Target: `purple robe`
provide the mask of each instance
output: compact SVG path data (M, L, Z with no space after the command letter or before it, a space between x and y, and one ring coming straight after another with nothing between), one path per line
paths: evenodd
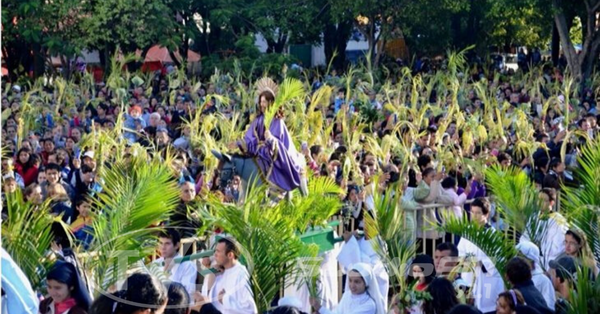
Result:
M265 141L263 116L262 115L254 119L247 131L243 140L238 141L238 145L244 153L254 158L262 173L263 180L268 174L268 180L273 184L286 191L290 191L301 186L301 171L302 167L299 159L301 156L296 149L284 121L277 118L273 119L269 129L273 137L272 141Z

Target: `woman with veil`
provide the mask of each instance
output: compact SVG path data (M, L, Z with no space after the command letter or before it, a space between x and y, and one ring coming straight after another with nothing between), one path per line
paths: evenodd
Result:
M385 314L386 310L384 304L384 297L381 293L371 266L365 263L357 263L352 266L346 281L346 288L341 300L337 307L333 310L322 307L320 300L311 298L311 304L317 313L322 314Z

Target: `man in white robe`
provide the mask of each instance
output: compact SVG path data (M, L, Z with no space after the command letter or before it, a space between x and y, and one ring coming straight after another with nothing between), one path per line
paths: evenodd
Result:
M373 248L372 242L378 239L374 239L366 240L363 236L359 239L351 234L347 233L343 235L345 241L338 256L338 260L343 267L343 271L347 272L353 264L360 263L368 263L373 269L373 273L379 289L382 295L387 296L389 287L389 276L381 260ZM384 307L387 308L387 297L384 300Z
M505 290L504 283L500 274L489 257L474 244L462 237L458 245L459 256L464 257L470 256L477 262L475 268L475 281L472 292L475 299L475 305L482 313L495 313L496 309L496 302L499 294ZM480 224L490 228L488 221L490 210L490 203L484 198L477 198L471 205L472 222ZM473 273L464 273L460 276L468 282L472 282Z
M224 270L222 274L217 276L214 284L209 293L209 297L212 301L214 306L220 311L225 314L254 314L258 313L249 282L250 277L248 271L238 260L240 253L233 239L225 238L221 238L217 243L215 248L214 259L217 265Z
M197 268L195 262L189 261L178 263L173 262L174 258L181 256L178 252L181 244L180 234L175 229L169 229L159 235L159 249L160 257L153 262L164 267L163 269L170 281L177 282L184 286L189 295L193 295L196 290Z

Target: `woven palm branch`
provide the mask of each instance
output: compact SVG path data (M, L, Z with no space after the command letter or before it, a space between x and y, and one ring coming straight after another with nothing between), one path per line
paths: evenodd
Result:
M275 97L278 95L279 87L271 78L267 77L263 77L262 79L258 80L255 84L255 85L257 92L257 96L266 91L269 92Z

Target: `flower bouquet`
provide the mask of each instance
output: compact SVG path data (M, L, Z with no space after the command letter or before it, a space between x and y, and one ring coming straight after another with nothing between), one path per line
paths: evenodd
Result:
M420 307L423 301L432 299L431 295L425 291L418 291L414 288L417 282L412 283L414 284L409 285L393 298L392 303L392 309L394 310L394 314L408 314L413 312L416 307Z

